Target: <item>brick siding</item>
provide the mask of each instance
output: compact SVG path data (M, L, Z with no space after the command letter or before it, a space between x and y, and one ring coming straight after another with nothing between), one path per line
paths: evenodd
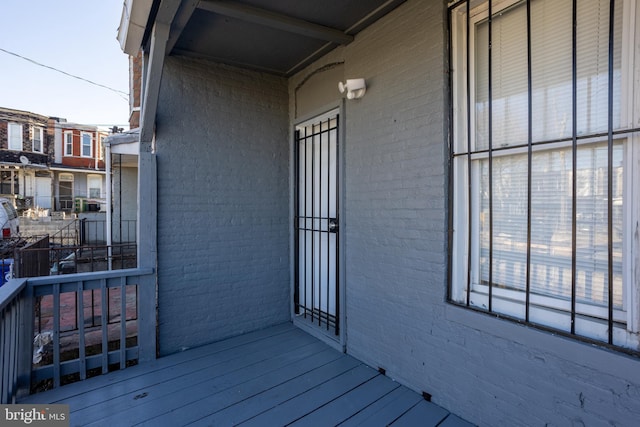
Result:
M209 63L167 57L165 64L158 108L156 137L158 178L158 258L159 332L160 352L164 354L288 320L290 316L289 267L288 136L287 91L286 80L268 75Z

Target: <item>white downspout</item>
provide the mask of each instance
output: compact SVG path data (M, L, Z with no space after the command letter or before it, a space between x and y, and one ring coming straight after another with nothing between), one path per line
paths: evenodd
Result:
M110 141L105 137L104 147L105 149L106 193L107 208L106 217L106 237L108 256L108 271L112 270L112 257L113 253L112 248L112 182L111 175L112 177L111 168L112 168L111 159Z

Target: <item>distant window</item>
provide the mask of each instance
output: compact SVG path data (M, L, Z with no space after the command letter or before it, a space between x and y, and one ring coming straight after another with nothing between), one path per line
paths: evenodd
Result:
M44 132L43 128L39 127L34 127L33 130L33 142L32 151L35 152L42 153L43 151L43 136Z
M89 133L85 133L83 132L81 136L81 143L82 141L81 149L81 153L82 157L92 157L92 135Z
M104 158L104 144L105 136L100 136L100 141L98 149L98 158L99 160L103 160Z
M8 195L15 194L19 194L19 186L18 173L14 171L10 170L4 170L0 172L0 194Z
M100 198L102 191L102 177L99 175L88 175L87 179L88 179L89 198Z
M23 148L23 129L21 124L13 123L8 123L8 149L13 150L21 151Z
M60 173L58 180L58 203L59 209L64 210L69 210L73 209L74 200L73 197L74 177L73 174L67 173Z
M64 145L65 143L64 154L66 156L72 156L73 154L73 134L71 131L68 131L64 132Z

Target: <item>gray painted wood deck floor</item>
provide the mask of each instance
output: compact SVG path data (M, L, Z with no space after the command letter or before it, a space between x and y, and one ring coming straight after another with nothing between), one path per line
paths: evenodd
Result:
M149 426L223 426L232 425L253 426L334 426L376 425L461 427L471 425L437 405L426 401L418 394L384 376L352 357L339 352L290 324L284 324L158 359L149 363L30 396L20 403L60 403L70 405L71 425L88 425L117 427L138 425Z

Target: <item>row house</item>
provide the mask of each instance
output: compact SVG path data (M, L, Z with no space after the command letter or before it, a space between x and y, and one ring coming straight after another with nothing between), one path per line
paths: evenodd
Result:
M63 119L58 119L53 123L54 135L54 149L51 167L53 178L55 209L59 211L66 211L101 210L100 206L105 203L105 177L104 140L109 132L99 130L96 126L85 125L68 122Z
M105 171L103 141L107 133L94 126L71 123L62 118L50 117L25 111L6 108L0 108L0 195L13 199L20 210L32 208L56 211L68 211L99 210L104 201L105 193Z
M0 195L13 199L19 208L28 208L36 205L46 209L51 208L51 175L48 169L50 149L52 145L52 135L49 128L49 117L29 112L4 108L0 108Z

